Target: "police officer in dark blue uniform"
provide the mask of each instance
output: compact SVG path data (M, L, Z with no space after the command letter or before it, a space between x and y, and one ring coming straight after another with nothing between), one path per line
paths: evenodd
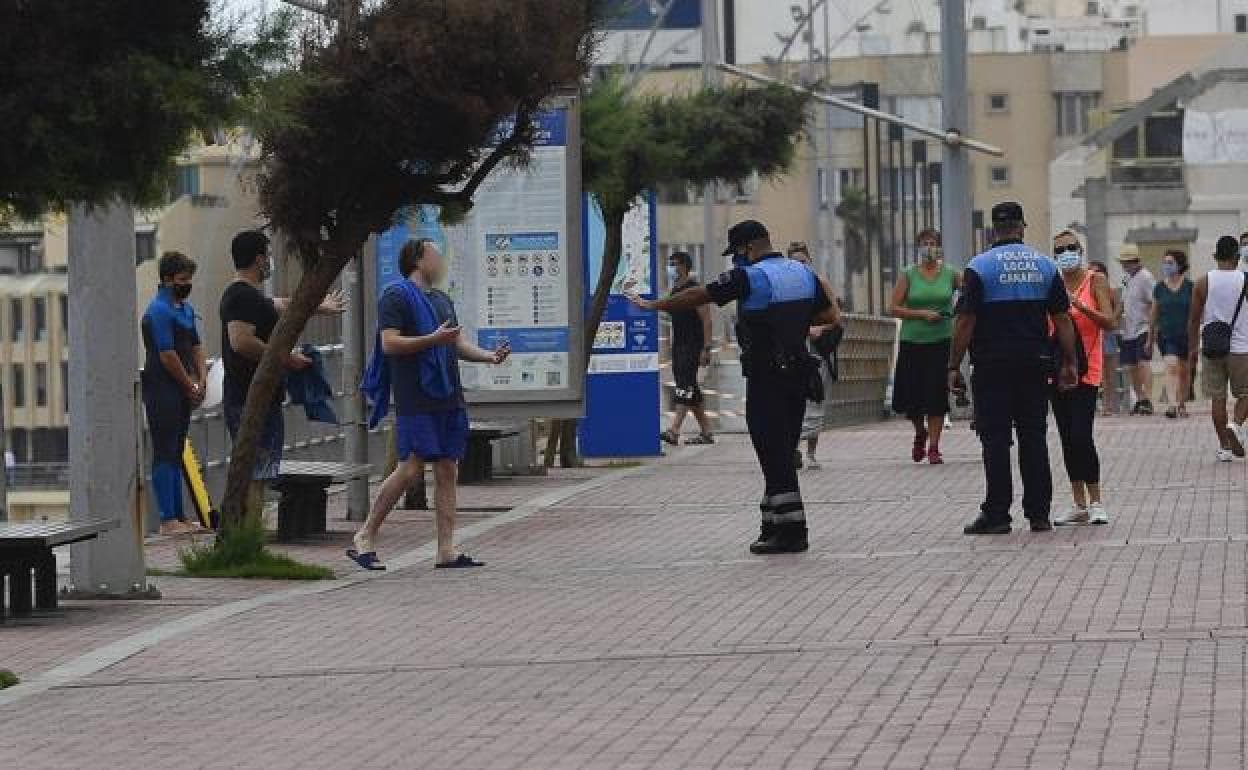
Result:
M634 295L630 297L640 307L668 312L684 310L712 302L721 306L738 301L739 321L749 349L742 366L746 379L746 420L765 480L765 491L760 506L762 521L759 539L749 547L754 554L800 553L808 549L807 525L794 458L812 375L818 373L819 362L807 352L806 339L811 325L836 323L837 317L828 286L805 265L785 257L772 247L767 229L757 221L746 220L729 229L730 252L744 255L748 263L722 274L716 281L661 300L645 300Z
M1047 445L1048 383L1056 377L1061 388L1075 387L1078 379L1074 328L1069 315L1070 301L1054 261L1022 243L1025 225L1023 209L1018 203L1006 202L993 207L991 217L996 241L990 250L974 258L966 268L949 364L950 387L955 393L966 391L959 370L969 346L973 367L972 389L975 396L977 429L981 439L987 491L979 516L963 530L967 535L1008 534L1011 529L1012 484L1010 458L1013 431L1018 433L1020 471L1024 485L1023 510L1033 532L1049 531L1052 484ZM1050 319L1059 343L1056 349L1050 339Z

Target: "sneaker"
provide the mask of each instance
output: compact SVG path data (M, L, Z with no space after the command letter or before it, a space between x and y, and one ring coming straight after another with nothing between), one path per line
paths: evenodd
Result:
M1009 522L993 522L981 515L970 524L964 527L963 533L967 535L994 535L1009 534L1011 530L1011 526Z
M1063 526L1079 524L1085 524L1089 522L1090 510L1077 506L1073 506L1070 511L1055 518L1052 522L1058 526Z
M1087 509L1088 523L1094 525L1104 525L1109 523L1109 518L1106 509L1102 503L1091 503Z
M809 546L806 526L800 526L794 527L777 527L770 537L752 544L749 549L752 554L760 555L790 554L807 552Z
M1216 455L1217 461L1221 463L1230 463L1234 460L1235 454L1229 449L1219 448Z
M811 471L816 471L821 470L822 467L820 462L813 456L808 455L805 461L805 468Z

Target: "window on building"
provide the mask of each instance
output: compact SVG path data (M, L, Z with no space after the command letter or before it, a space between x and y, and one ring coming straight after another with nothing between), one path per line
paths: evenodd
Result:
M1086 16L1098 16L1100 13L1100 4L1095 0L1089 0L1086 4Z
M992 166L990 169L990 184L993 186L1006 186L1010 184L1010 172L1008 166Z
M14 427L9 432L9 442L8 446L14 454L18 463L25 463L30 462L29 443L29 434L27 429Z
M63 403L63 410L67 415L69 412L69 391L68 362L62 361L60 364L61 388Z
M1248 14L1236 14L1234 18L1235 32L1241 34L1248 33Z
M852 168L850 169L840 169L838 173L839 177L839 186L841 190L852 188L855 189L863 189L863 171L859 168Z
M136 265L156 258L156 238L154 232L144 232L135 234L136 258Z
M11 376L12 404L14 408L24 408L26 403L25 386L25 373L23 364L12 364Z
M59 298L60 326L64 339L68 340L69 322L68 316L69 314L69 305L67 295L62 294Z
M1054 95L1055 106L1056 132L1059 137L1083 136L1091 132L1091 116L1100 105L1100 94L1096 92L1065 92Z
M985 16L974 16L972 19L972 24L971 26L972 30L983 30L987 29L987 21Z
M31 274L43 272L43 250L41 244L24 244L18 253L19 261L18 272L25 274Z
M33 299L33 321L35 340L41 342L47 340L47 306L46 299L42 297L37 297Z
M35 363L35 405L38 407L46 407L48 404L48 376L47 365L44 363Z
M686 205L690 203L693 196L690 185L683 183L663 183L658 186L657 197L659 205Z
M12 342L20 342L24 340L24 306L21 298L10 298L10 304L9 314L11 335L10 338Z
M1001 93L988 94L988 111L994 113L1001 113L1008 112L1009 108L1009 94Z
M825 208L829 205L831 195L828 186L828 177L827 170L820 167L817 171L816 185L818 198L820 207Z
M199 167L194 165L179 166L175 181L175 185L172 196L175 200L183 196L191 196L198 195L200 191Z
M1145 156L1149 158L1182 158L1183 117L1181 112L1176 114L1154 115L1147 118L1144 125L1145 151Z

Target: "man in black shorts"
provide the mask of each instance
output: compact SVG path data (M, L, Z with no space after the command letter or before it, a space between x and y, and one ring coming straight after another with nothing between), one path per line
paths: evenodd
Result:
M674 396L675 415L670 428L660 435L663 440L674 446L680 443L680 431L688 412L692 411L701 431L698 437L686 440L686 444L714 444L709 420L704 411L704 397L697 380L699 368L710 364L712 330L709 307L704 305L694 309L671 312L672 340L672 364L675 383ZM699 285L691 274L692 262L689 253L678 251L670 254L667 269L672 296Z

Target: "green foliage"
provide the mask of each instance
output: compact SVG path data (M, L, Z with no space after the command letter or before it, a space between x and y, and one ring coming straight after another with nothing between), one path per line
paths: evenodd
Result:
M845 257L847 266L851 272L860 273L868 268L867 260L866 241L868 234L879 235L878 221L864 191L859 188L849 187L842 191L841 201L837 205L835 213L843 222L846 232L846 242Z
M612 76L595 84L582 101L582 154L584 187L594 194L605 213L627 211L639 194L666 182L703 184L714 181L735 182L756 174L769 178L789 168L806 123L809 95L776 85L754 88L742 84L659 97L636 97L621 78Z
M389 0L370 6L346 45L341 39L305 53L296 86L287 82L282 110L289 118L258 130L267 161L261 184L261 205L275 226L290 236L305 263L321 259L327 238L336 252L388 227L396 211L412 204L433 203L445 206L452 221L467 212L477 183L499 162L522 160L534 139L529 115L558 89L577 83L588 67L601 0ZM516 128L496 148L492 143L501 122L517 114Z
M20 680L13 672L6 669L0 669L0 690L20 684Z
M194 129L207 129L236 117L235 107L265 63L281 46L289 24L279 21L259 25L260 39L254 44L235 44L230 28L211 25L209 0L51 0L26 1L6 0L0 3L0 141L0 207L27 219L71 201L102 202L116 196L141 204L157 203L164 195L177 153L185 147Z
M196 544L179 551L179 558L183 566L183 574L191 577L214 578L255 578L289 580L310 580L331 579L335 576L333 570L319 565L307 565L283 555L274 553L265 546L265 534L260 523L253 520L221 532L212 544Z

